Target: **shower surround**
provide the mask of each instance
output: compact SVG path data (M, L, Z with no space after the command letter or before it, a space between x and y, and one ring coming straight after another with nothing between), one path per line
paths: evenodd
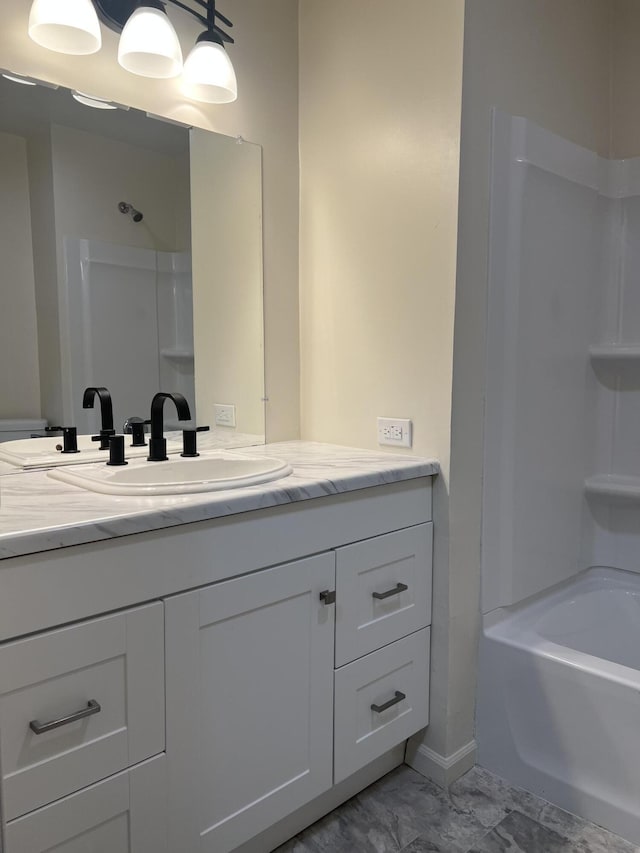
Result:
M612 780L623 778L640 791L640 769L633 757L636 744L620 750L609 736L624 731L605 710L619 695L614 679L594 680L593 660L609 661L597 618L579 630L593 634L592 661L555 651L520 617L522 602L541 595L536 614L554 606L555 586L596 565L640 573L640 168L640 160L610 161L520 118L495 111L493 124L482 575L483 634L481 638L478 713L479 762L514 782L640 842L640 806L630 811ZM610 627L626 635L630 646L640 625L637 593L627 590L617 594L629 603L628 619ZM584 580L567 588L563 614L570 625ZM627 682L640 682L640 657L636 669L625 659ZM633 713L633 702L621 714Z

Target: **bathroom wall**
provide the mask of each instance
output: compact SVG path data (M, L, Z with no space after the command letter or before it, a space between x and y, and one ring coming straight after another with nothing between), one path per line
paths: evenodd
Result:
M190 249L189 235L184 234L183 222L189 217L188 167L180 159L188 160L186 131L184 154L182 158L61 125L53 125L52 130L52 153L56 225L59 250L64 236L70 236L97 239L115 244L164 251ZM144 219L139 224L118 211L117 206L123 199L143 211Z
M0 231L0 257L2 261L2 307L0 314L0 418L40 417L40 395L33 259L26 142L22 137L0 132L0 220L2 224Z
M451 633L447 571L448 541L447 496L448 491L452 357L464 2L460 0L404 0L390 5L382 0L300 2L300 147L301 169L300 293L301 297L302 437L377 449L376 416L411 417L414 425L414 452L439 458L443 473L436 481L436 524L430 744L441 754L447 751L449 661Z
M239 135L263 145L266 360L268 440L297 437L299 429L298 234L298 0L233 0L227 9L222 2L219 9L232 17L237 44L229 49L238 76L239 98L235 104L214 106L190 104L181 96L177 81L156 81L130 75L117 65L117 35L105 32L102 52L88 57L70 57L44 50L29 40L26 29L31 0L14 0L0 4L0 66L107 97L164 116L232 136ZM172 16L186 52L199 34L199 26L187 15L179 12Z
M607 228L607 274L602 281L603 300L596 344L619 343L635 346L640 342L640 301L638 291L638 276L640 269L640 118L638 112L638 81L640 77L640 5L632 0L615 0L612 46L611 115L611 155L618 160L618 197L611 200ZM640 364L637 360L622 363L594 361L593 373L597 380L598 406L597 434L592 465L587 476L609 475L640 478L639 425L640 421ZM608 498L590 492L583 544L583 560L585 564L608 565L640 572L640 502Z
M33 243L33 261L34 265L41 408L41 412L48 412L59 424L62 415L60 388L62 369L59 343L58 320L59 316L57 250L55 229L50 226L55 220L51 128L47 128L29 137L27 144L29 171L29 186Z
M235 432L264 437L264 401L262 282L262 257L261 220L262 216L261 169L261 152L258 146L193 130L191 134L191 159L193 168L192 199L194 245L193 256L194 278L208 283L194 292L194 341L198 356L195 366L196 407L200 423L215 426L215 403L235 405L236 427L220 427L220 433L229 437ZM212 205L211 198L221 199L222 203Z
M613 0L614 22L612 42L611 156L617 159L640 156L640 113L638 109L638 82L640 78L640 5L634 0Z

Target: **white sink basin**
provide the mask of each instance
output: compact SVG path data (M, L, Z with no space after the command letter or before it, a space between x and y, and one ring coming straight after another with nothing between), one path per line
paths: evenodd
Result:
M76 465L84 463L106 461L108 457L108 451L100 451L98 442L93 442L90 435L77 435L78 454L62 454L63 441L62 436L22 439L0 443L0 460L26 470L36 468L48 468L60 466ZM126 447L126 453L128 458L145 458L148 454L148 447L134 448ZM181 451L181 442L168 443L168 453Z
M163 462L134 461L131 465L120 467L99 466L66 468L57 468L47 472L49 477L95 492L116 495L143 496L187 494L238 488L267 482L287 476L292 472L290 466L284 461L269 457L246 457L223 452L205 454L193 459L175 457Z

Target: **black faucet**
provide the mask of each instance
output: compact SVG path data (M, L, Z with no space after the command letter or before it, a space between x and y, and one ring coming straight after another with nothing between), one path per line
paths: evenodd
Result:
M115 435L111 395L106 387L87 387L84 392L82 406L86 409L94 407L95 396L98 396L100 402L101 416L101 428L98 436L91 437L95 441L100 441L100 450L109 450L109 438Z
M44 428L46 433L57 432L62 432L63 436L63 449L60 451L64 454L78 453L80 452L77 447L77 427L48 426ZM56 449L61 449L58 444Z
M155 394L152 401L150 418L151 426L148 461L167 461L166 446L166 440L163 434L163 407L166 399L171 399L175 404L179 420L191 420L191 413L185 397L179 393L172 393L160 392Z

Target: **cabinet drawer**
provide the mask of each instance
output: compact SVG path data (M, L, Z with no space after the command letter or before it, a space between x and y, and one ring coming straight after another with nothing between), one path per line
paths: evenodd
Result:
M4 812L7 821L43 806L164 750L164 620L161 602L37 635L0 646L0 753L2 757ZM48 730L47 723L69 720ZM42 723L46 730L36 733ZM81 710L92 712L81 717Z
M166 812L166 772L164 754L9 823L6 828L6 853L105 853L167 853L165 816Z
M430 629L426 628L335 671L334 783L340 782L428 724Z
M337 593L335 667L339 667L429 625L431 620L432 553L432 523L425 523L338 549L336 553L337 559L336 589Z

